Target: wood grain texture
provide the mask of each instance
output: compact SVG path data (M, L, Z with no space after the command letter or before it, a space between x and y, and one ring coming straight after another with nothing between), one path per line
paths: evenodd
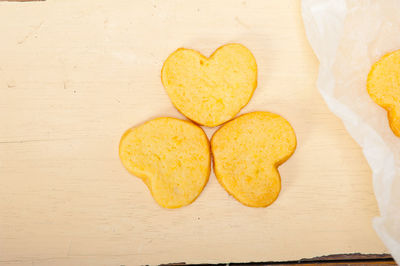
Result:
M50 1L34 3L0 3L0 254L0 263L4 265L133 265L181 262L200 263L294 260L339 253L388 253L371 227L371 220L378 212L372 188L371 172L359 148L347 133L341 122L327 108L316 88L318 64L305 37L298 1L285 0L267 1L129 1L81 0L77 1ZM297 135L298 147L294 155L279 168L282 178L282 191L277 201L268 208L255 209L243 206L227 194L213 175L200 197L190 206L175 210L166 210L158 206L141 180L130 175L122 166L118 157L118 142L123 132L129 127L158 116L183 117L174 109L161 84L160 71L164 59L178 47L194 48L209 56L220 45L231 42L244 43L256 57L259 70L258 86L251 101L240 113L262 110L278 113L290 121ZM215 129L206 128L210 137Z

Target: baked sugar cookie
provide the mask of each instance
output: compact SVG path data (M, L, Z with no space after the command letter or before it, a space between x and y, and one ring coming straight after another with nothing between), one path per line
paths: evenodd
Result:
M175 107L188 118L199 124L210 127L217 126L233 118L249 101L257 85L257 67L255 59L251 52L244 46L240 44L228 44L219 48L208 58L194 50L181 48L172 53L165 61L162 69L161 78L166 91Z
M178 208L189 204L197 198L203 189L209 179L211 163L210 158L210 149L207 137L201 128L190 122L172 118L158 118L149 121L139 126L132 128L125 132L121 139L119 149L120 159L129 172L142 179L149 189L153 197L158 204L166 208Z
M266 207L275 201L279 194L281 187L281 182L279 173L277 167L288 159L294 153L296 146L296 137L294 131L289 123L282 117L276 114L265 112L253 112L241 116L223 125L213 136L211 142L211 147L214 160L214 171L219 182L232 196L245 205L252 207Z
M388 114L389 125L396 136L400 137L400 50L387 54L373 65L367 79L367 89L369 94L373 101L385 109Z

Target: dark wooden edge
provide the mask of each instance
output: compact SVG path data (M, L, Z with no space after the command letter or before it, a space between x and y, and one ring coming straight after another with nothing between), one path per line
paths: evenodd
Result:
M334 261L341 260L372 260L376 259L380 260L385 259L389 259L393 260L392 256L389 254L368 254L355 253L351 254L340 254L324 256L321 256L308 259L303 259L299 261L305 262L318 260L325 261L329 261L336 260Z
M333 265L363 265L367 264L384 265L397 265L390 254L368 254L354 253L352 254L338 254L332 255L322 256L311 258L305 258L300 260L292 261L274 261L258 262L236 263L232 263L206 264L187 264L184 262L161 264L161 266L220 266L224 265L237 266L252 266L275 265L310 265L314 264Z
M0 2L34 2L43 1L47 1L45 0L0 0Z

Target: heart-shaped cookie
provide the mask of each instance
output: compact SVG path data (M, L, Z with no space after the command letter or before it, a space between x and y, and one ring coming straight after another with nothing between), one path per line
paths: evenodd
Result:
M367 89L370 96L373 100L375 102L386 110L388 114L389 125L396 136L400 137L400 49L384 56L373 65L367 79Z
M243 204L252 207L266 207L276 200L279 194L281 187L281 182L279 173L277 167L288 159L294 153L296 146L296 137L294 131L288 122L282 117L276 114L265 112L253 112L241 116L223 125L213 136L211 142L211 147L214 160L214 171L217 178L221 185L232 195Z
M163 66L161 76L163 84L173 104L180 112L193 121L199 124L210 127L219 125L233 118L249 101L257 85L257 65L254 57L248 49L240 44L228 44L219 48L208 58L194 50L181 48L177 50L168 57Z
M119 150L120 159L129 172L141 178L148 187L157 203L166 208L178 208L189 204L195 200L201 192L206 184L209 177L211 164L209 142L207 137L202 129L198 126L190 122L177 119L164 117L151 120L139 126L129 129L121 138Z

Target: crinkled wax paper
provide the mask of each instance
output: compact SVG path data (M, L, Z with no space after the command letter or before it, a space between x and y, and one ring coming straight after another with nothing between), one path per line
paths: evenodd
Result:
M324 99L332 112L341 118L346 128L351 135L360 145L373 173L373 185L381 216L374 218L373 223L374 228L397 262L400 263L400 138L393 134L388 123L386 111L373 102L366 91L366 79L372 64L385 54L400 48L400 0L395 1L389 0L364 1L360 0L302 0L302 13L307 36L310 43L320 63L317 86Z

